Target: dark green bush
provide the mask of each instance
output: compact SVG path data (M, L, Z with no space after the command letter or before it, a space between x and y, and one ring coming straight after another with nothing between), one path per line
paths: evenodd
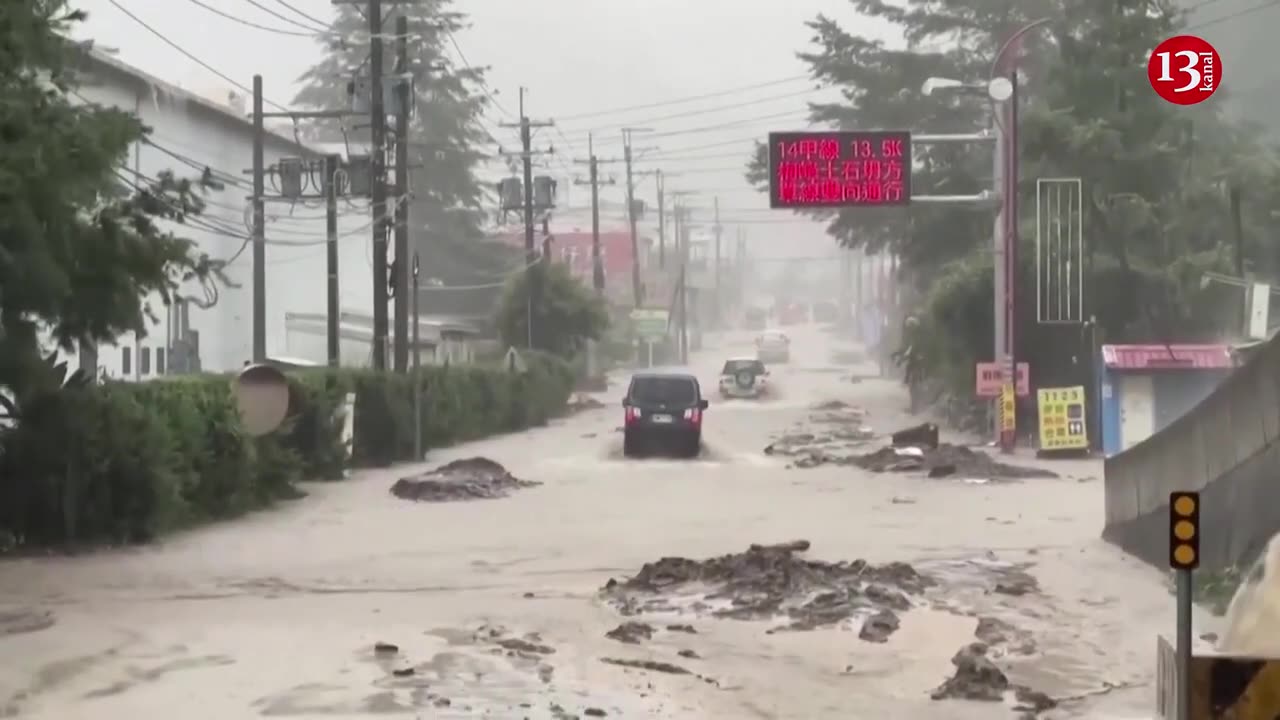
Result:
M424 449L540 425L564 409L574 380L569 364L534 352L525 356L529 372L515 375L500 367L423 367L407 375L367 370L310 370L291 373L290 416L279 430L263 438L250 438L239 423L228 375L201 375L137 384L112 382L95 386L60 389L30 398L16 423L0 431L0 546L146 542L165 532L203 522L231 517L298 495L297 480L340 480L348 466L383 466L412 458L414 446L414 391L421 392L420 433ZM341 410L349 392L355 396L353 447L343 447Z

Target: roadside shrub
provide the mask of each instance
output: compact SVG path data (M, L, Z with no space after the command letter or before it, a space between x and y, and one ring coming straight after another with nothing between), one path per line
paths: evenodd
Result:
M384 466L412 458L414 446L414 396L419 394L421 444L426 449L543 424L564 409L575 378L568 363L539 353L527 353L527 373L512 373L501 367L424 367L404 375L363 369L309 370L290 373L290 413L282 427L267 437L249 438L239 420L228 375L183 376L146 383L118 383L59 389L32 397L13 426L0 430L0 535L12 547L143 542L180 528L242 514L300 494L298 480L340 480L351 466ZM354 433L350 448L342 442L343 412L348 394L354 394Z

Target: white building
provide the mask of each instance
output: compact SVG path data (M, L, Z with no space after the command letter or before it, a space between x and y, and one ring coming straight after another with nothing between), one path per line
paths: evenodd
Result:
M183 292L195 300L166 308L156 297L150 300L156 317L145 336L122 336L115 345L98 347L98 371L114 378L141 380L181 370L227 371L240 367L252 357L252 249L249 245L252 182L245 170L252 165L253 126L244 111L244 99L229 93L226 103L217 103L171 85L102 54L88 53L83 84L76 92L81 100L132 110L153 132L131 150L125 173L142 186L166 169L181 177L198 177L207 166L224 188L206 195L207 212L175 230L212 258L228 260L225 273L234 285L219 287L216 302L205 308L206 291L194 283ZM266 340L268 356L296 355L287 348L286 315L301 313L324 313L327 307L325 217L323 201L268 202L266 232ZM338 213L340 307L370 314L372 310L371 214L366 199L342 200ZM321 159L323 150L302 145L290 132L277 129L266 133L265 164L269 168L283 158ZM198 362L183 364L189 349L198 349ZM305 194L319 194L318 185L305 188ZM367 358L350 358L350 364L363 364ZM323 364L325 356L304 358ZM268 179L267 195L277 194Z

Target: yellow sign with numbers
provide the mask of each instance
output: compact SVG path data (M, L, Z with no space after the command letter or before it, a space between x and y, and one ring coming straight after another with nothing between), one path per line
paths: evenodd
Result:
M1085 406L1086 392L1083 386L1047 388L1038 390L1038 399L1040 449L1049 451L1060 450L1083 450L1089 447L1086 420Z

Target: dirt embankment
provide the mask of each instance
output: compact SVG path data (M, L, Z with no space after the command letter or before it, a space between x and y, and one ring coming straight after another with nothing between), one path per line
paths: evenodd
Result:
M474 457L451 462L419 475L398 479L391 488L391 493L399 498L421 502L450 502L504 498L517 490L540 486L538 482L523 480L514 476L501 464L483 457Z

